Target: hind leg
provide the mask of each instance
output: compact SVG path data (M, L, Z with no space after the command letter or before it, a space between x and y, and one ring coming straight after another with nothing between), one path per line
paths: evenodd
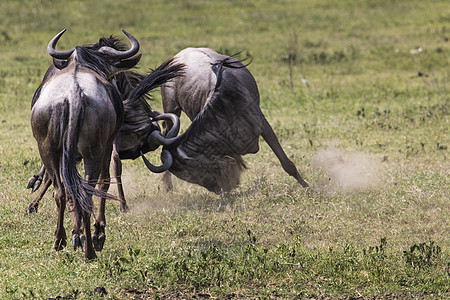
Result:
M86 243L85 254L85 258L88 260L92 260L97 258L97 256L93 247L90 226L90 213L83 211L82 214L83 223L85 228L85 232L86 240L85 245Z
M54 249L57 251L62 250L67 244L67 238L66 233L64 227L64 213L66 205L66 195L64 187L61 181L59 170L60 170L59 163L59 154L49 155L47 160L43 162L46 162L47 176L51 177L51 181L54 185L54 197L56 204L58 212L57 225L55 232Z
M302 178L297 169L295 165L288 157L281 146L278 139L270 125L267 121L264 116L262 116L263 120L263 129L262 136L279 160L285 172L292 176L305 188L309 187L308 183Z
M79 246L81 248L83 252L85 252L86 246L86 240L85 236L83 232L82 219L81 213L76 211L74 203L71 197L69 195L67 201L67 206L70 212L71 212L72 222L72 245L75 252Z
M64 213L66 205L66 195L64 187L61 181L60 173L59 154L51 151L47 151L47 147L39 147L39 151L41 155L41 158L44 163L47 173L48 178L51 178L51 182L53 182L54 188L54 197L56 204L58 212L57 224L55 234L54 249L57 251L62 250L67 244L67 238L66 233L64 227Z
M102 251L106 238L105 230L106 224L105 210L106 200L104 196L99 199L98 210L95 220L94 227L94 232L92 237L93 241L93 245L96 251ZM110 175L109 168L111 153L111 148L108 152L107 150L101 166L100 177L99 175L98 185L99 189L106 195L110 185Z
M43 182L44 184L41 188L38 194L34 200L30 202L30 203L26 211L28 213L33 213L38 211L38 206L40 201L43 197L48 189L52 183L51 179L50 178L47 173L45 173Z
M92 236L93 245L95 250L98 251L102 251L106 238L105 229L106 225L105 210L106 200L102 196L99 200L98 209L94 224L94 232ZM102 187L106 185L107 184L101 184ZM101 176L99 180L103 180Z
M54 248L57 251L62 250L67 244L67 238L64 227L64 212L66 204L66 200L64 190L61 185L57 186L55 183L55 192L54 194L55 200L58 210L57 226L55 231L55 235Z

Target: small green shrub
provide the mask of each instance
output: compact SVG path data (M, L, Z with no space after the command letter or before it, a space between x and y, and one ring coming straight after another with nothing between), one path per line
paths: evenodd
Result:
M431 267L435 266L441 257L441 248L432 241L428 243L413 244L408 250L403 251L403 256L405 261L407 265L415 269L420 270Z

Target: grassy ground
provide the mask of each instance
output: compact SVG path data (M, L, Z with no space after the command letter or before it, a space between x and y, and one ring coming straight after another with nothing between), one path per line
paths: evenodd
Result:
M104 287L107 299L134 298L371 298L450 298L449 123L450 5L445 1L230 1L73 1L7 1L1 3L0 25L0 299L73 297L84 299L100 297ZM82 254L68 249L56 253L52 248L56 216L55 205L50 191L43 200L38 215L25 215L25 209L33 197L25 188L28 178L40 169L40 160L29 123L31 99L50 61L46 51L47 41L63 28L69 28L58 46L66 50L78 44L93 43L101 36L118 35L123 27L139 39L143 55L140 71L145 72L187 46L207 46L228 54L240 51L254 59L250 67L260 87L262 108L288 154L315 189L314 194L304 190L284 172L273 154L262 140L260 153L245 157L249 169L243 174L241 186L226 196L216 196L198 187L177 180L172 194L160 193L160 176L148 173L140 160L124 162L124 179L131 212L123 215L114 201L107 206L107 242L97 261L85 263ZM154 109L162 108L157 94ZM67 231L71 223L67 215ZM189 123L183 118L184 129Z

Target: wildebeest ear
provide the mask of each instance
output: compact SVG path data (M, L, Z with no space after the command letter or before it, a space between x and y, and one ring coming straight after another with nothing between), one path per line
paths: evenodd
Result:
M115 62L115 67L121 69L128 69L132 68L137 65L141 58L142 54L139 54L137 55L127 59L122 60L116 63Z
M61 69L59 70L66 68L68 64L68 60L59 59L55 58L53 58L53 64L57 69Z

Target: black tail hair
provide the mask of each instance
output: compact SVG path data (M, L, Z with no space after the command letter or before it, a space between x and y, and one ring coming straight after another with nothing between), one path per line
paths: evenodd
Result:
M219 60L213 63L211 63L212 67L211 66L212 70L216 75L217 79L215 89L216 92L218 90L221 84L222 76L223 70L224 72L224 67L228 68L237 69L245 68L252 63L252 58L247 57L243 59L238 59L239 56L242 51L230 56L226 57L225 59ZM246 61L250 60L248 63Z
M139 84L131 93L127 101L131 102L140 101L143 106L144 110L151 115L153 115L152 111L150 107L143 97L144 95L151 99L150 95L148 93L172 79L183 74L185 65L180 63L175 63L175 59L171 58L149 73Z
M242 50L221 60L219 60L211 64L214 65L220 64L222 65L229 68L244 68L248 66L252 63L253 59L254 58L248 57L246 57L242 59L240 57L243 50Z

